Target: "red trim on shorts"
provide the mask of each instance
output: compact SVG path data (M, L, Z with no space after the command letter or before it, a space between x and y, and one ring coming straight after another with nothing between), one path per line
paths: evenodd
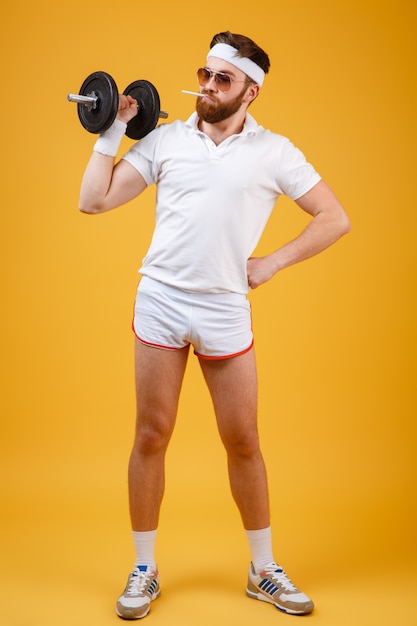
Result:
M175 347L168 346L160 344L149 342L143 339L139 336L137 334L134 327L134 319L132 322L132 329L137 339L142 343L150 347L156 348L173 351L178 351L183 350L189 348L189 345L184 346L179 348Z
M198 357L207 360L223 360L240 356L250 351L255 343L253 338L251 344L245 349L236 353L231 354L227 355L213 356L209 356L199 353L194 350L194 354ZM143 339L137 335L134 325L134 317L133 317L131 325L133 332L138 340L145 345L151 347L173 351L178 351L183 350L189 348L190 344L179 348L175 347L167 346L166 345L149 342Z
M235 353L227 355L219 356L207 356L194 351L194 354L200 358L207 360L222 360L232 358L243 355L251 350L254 344L254 340L253 339L250 345L250 346L242 351Z

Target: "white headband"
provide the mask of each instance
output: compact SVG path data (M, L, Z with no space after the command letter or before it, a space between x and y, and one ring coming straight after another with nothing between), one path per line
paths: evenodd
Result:
M211 48L207 56L207 59L212 56L221 59L230 63L239 69L243 72L258 84L262 86L264 80L265 74L261 67L247 57L240 57L236 48L227 44L222 43L218 43Z

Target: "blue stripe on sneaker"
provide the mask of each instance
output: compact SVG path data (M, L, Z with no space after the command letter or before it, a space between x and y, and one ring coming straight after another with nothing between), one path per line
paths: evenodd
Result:
M278 589L270 580L265 578L266 579L263 579L259 585L259 588L271 595L273 595Z

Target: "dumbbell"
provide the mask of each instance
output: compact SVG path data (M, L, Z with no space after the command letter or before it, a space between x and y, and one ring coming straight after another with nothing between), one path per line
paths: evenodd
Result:
M78 94L67 94L68 101L77 103L78 117L83 127L90 133L102 133L111 126L117 115L119 103L119 92L116 84L111 75L102 71L98 71L89 75L82 84ZM159 95L153 84L146 80L136 80L127 86L122 94L129 95L138 102L138 114L131 119L127 125L126 134L129 138L137 140L142 138L155 128L159 118L168 118L168 113L160 110L160 102Z

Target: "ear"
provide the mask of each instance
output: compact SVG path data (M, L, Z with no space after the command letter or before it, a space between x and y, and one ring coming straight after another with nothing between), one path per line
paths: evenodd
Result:
M252 83L248 88L244 99L249 103L253 101L258 95L261 89L260 85Z

